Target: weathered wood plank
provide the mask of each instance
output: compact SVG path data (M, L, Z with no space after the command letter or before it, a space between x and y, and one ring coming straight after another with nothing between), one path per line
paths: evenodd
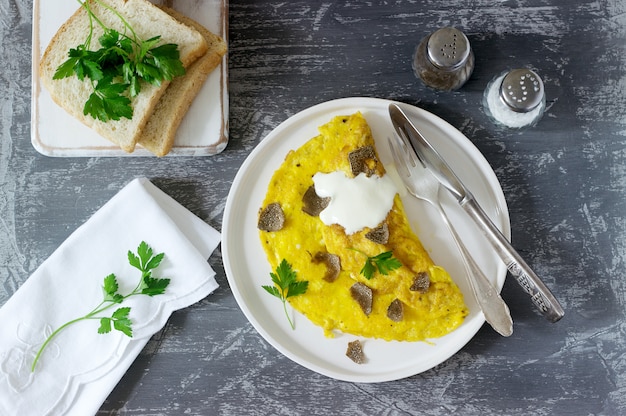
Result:
M454 357L426 373L400 381L370 385L334 381L296 365L269 346L243 317L227 285L219 249L210 260L217 272L221 288L202 302L174 314L166 327L154 337L102 407L100 414L156 415L265 414L430 414L624 414L626 410L626 285L624 278L626 243L626 5L620 1L496 1L492 0L327 2L317 1L230 1L230 143L224 153L208 158L106 158L62 159L41 157L30 145L30 38L32 1L0 0L0 251L0 304L4 303L65 238L133 177L146 176L218 230L230 184L245 157L274 127L298 111L327 100L349 96L371 96L401 100L429 110L461 130L483 153L500 179L511 214L514 244L564 303L566 318L552 325L540 317L511 278L502 292L516 322L513 336L505 340L486 327ZM517 133L494 126L480 108L481 94L490 78L508 67L532 65L545 80L549 109L537 127ZM469 82L456 93L441 93L425 88L410 70L413 50L422 37L444 25L455 25L468 34L476 55L475 71Z

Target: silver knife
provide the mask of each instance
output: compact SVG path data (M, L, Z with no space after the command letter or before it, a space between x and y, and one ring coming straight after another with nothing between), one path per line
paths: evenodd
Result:
M564 316L564 311L559 303L550 291L499 230L483 210L467 187L460 180L441 156L420 133L403 111L398 105L392 103L388 106L392 123L397 133L411 144L421 162L455 198L459 204L477 224L500 258L520 285L530 296L533 302L546 319L552 322L556 322Z

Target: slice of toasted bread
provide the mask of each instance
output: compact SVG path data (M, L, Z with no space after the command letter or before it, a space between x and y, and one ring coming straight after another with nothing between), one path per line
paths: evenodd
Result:
M223 39L210 31L194 20L170 8L162 8L169 14L179 21L196 29L203 35L209 47L207 53L188 68L185 76L176 78L172 81L155 107L152 115L149 119L144 128L138 142L141 146L160 157L165 156L173 146L178 128L194 99L202 87L208 76L220 63L222 58L227 53L227 46Z
M151 115L155 106L169 83L165 81L158 86L142 82L140 94L132 99L133 115L131 119L110 120L105 123L82 113L84 105L93 90L89 80L80 81L75 76L57 80L52 79L56 70L68 57L68 51L85 42L90 30L90 20L86 9L82 5L62 26L52 39L45 52L40 64L40 71L42 82L55 102L69 113L107 139L117 144L128 153L133 151L143 128ZM89 0L88 4L93 12L105 25L123 33L129 32L115 13L119 13L132 27L139 38L146 40L155 36L161 36L161 43L173 43L177 45L180 53L180 59L186 68L207 52L208 46L203 36L196 30L179 22L161 9L146 0ZM91 49L99 49L98 39L104 30L94 22Z

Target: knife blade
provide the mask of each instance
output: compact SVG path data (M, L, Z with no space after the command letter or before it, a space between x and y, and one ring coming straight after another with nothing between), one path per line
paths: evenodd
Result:
M443 158L422 135L400 107L400 106L392 102L389 106L389 114L395 131L411 145L421 163L436 177L446 190L450 192L464 210L477 225L500 258L525 292L529 294L532 301L545 318L552 322L556 322L564 316L564 312L559 302L547 287L490 219L469 190L458 177Z

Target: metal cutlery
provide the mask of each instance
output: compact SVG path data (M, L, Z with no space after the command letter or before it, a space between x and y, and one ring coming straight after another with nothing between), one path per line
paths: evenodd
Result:
M396 165L396 170L409 193L415 197L432 205L440 215L444 223L450 232L459 251L467 274L471 289L477 302L483 313L486 320L496 332L507 337L513 333L513 324L508 307L471 255L451 223L439 200L439 193L440 185L434 176L421 165L413 151L409 148L409 144L403 142L401 138L388 138L391 152Z
M562 307L550 291L490 219L475 199L470 191L460 180L441 156L419 132L400 107L392 102L389 106L390 116L395 129L399 136L411 146L421 164L431 172L445 189L453 195L459 204L476 223L483 234L520 285L530 296L532 301L546 319L552 322L556 322L562 318L564 314Z

